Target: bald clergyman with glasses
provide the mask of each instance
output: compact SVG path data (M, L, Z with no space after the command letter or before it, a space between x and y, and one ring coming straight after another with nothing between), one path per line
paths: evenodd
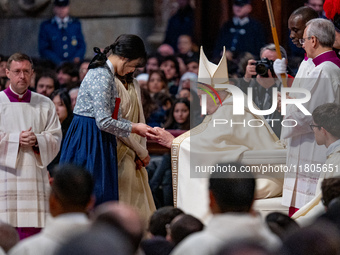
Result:
M316 194L317 181L320 177L320 172L312 171L318 164L323 164L326 160L326 147L318 145L315 140L313 132L308 125L312 123L312 116L303 114L299 108L294 105L288 105L285 119L294 119L298 125L289 127L282 127L281 138L286 140L287 148L287 165L292 167L293 171L285 173L282 204L289 207L289 214L292 215L314 198ZM340 81L340 62L332 48L335 38L335 32L334 25L328 20L319 18L308 21L303 36L299 41L306 52L307 57L310 58L315 66L305 71L299 70L304 75L294 79L292 88L302 88L310 91L311 97L309 101L303 105L311 114L317 106L327 103L339 103L340 99L340 93L339 89ZM305 96L303 93L290 93L288 97L297 98L301 98ZM299 68L306 68L304 65Z

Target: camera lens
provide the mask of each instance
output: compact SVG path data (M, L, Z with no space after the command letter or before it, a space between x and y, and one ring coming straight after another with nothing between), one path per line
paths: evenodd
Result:
M261 76L266 76L268 72L268 68L265 64L261 63L260 63L256 65L256 70L257 74L259 74Z

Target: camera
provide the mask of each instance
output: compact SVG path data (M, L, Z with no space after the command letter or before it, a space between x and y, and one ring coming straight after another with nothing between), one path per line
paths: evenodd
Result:
M274 61L270 60L266 58L263 58L263 59L256 61L256 62L252 64L257 66L256 67L255 69L257 74L258 74L263 77L269 77L268 74L268 70L270 70L272 74L273 75L274 75L274 71L273 66Z

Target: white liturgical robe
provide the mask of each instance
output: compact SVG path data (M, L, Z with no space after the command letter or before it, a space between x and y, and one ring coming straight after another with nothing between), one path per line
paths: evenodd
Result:
M88 230L90 224L87 216L83 213L65 213L53 218L48 216L46 227L39 233L35 235L25 239L21 241L10 250L9 255L52 255L71 238L75 235L83 232Z
M233 115L233 97L231 96L225 99L222 104L212 115L208 115L201 124L189 131L176 138L173 142L172 147L172 164L173 178L174 204L186 213L191 214L206 222L210 217L208 190L209 173L204 173L205 166L216 166L217 163L222 163L237 161L243 152L250 150L274 150L283 148L278 139L263 117L252 114L246 107L244 115ZM215 119L228 120L228 124L214 125ZM249 123L254 126L264 123L261 127L249 127ZM197 175L197 171L202 171Z
M316 144L313 131L309 127L313 120L311 115L305 115L294 103L287 106L287 113L284 119L292 119L296 121L297 125L293 127L282 127L281 138L287 140L287 145L288 149L287 156L287 166L293 170L285 175L282 204L286 206L292 206L299 209L309 202L314 198L319 177L320 177L320 172L315 171L317 164L323 164L326 160L326 146ZM310 100L302 105L311 113L318 106L327 103L340 103L340 92L339 88L340 82L340 70L339 66L331 61L324 61L313 67L309 66L303 66L306 70L301 70L299 77L296 77L291 88L302 88L310 91L311 95ZM300 93L290 93L290 97L299 98L305 96ZM333 50L322 54L330 55L333 54ZM321 55L312 60L315 64L317 58L324 57Z
M17 102L11 102L4 92L0 92L0 201L0 220L10 224L15 227L45 227L45 218L48 212L48 199L50 186L48 176L47 165L52 161L59 151L62 137L61 126L53 102L47 97L32 92L30 101L29 103ZM32 148L24 148L19 145L19 137L21 132L30 128L30 126L37 137L39 152L35 152Z
M334 178L340 178L340 140L335 141L327 150L327 160L323 165L323 169L328 171L323 171L320 175L320 177L317 184L315 196L312 200L297 211L291 218L298 220L296 221L302 226L308 225L312 223L319 216L325 212L325 208L321 200L322 194L321 187L323 179Z

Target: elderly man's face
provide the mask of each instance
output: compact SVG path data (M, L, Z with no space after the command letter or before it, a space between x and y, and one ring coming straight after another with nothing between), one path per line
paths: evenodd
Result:
M312 53L313 46L311 40L311 38L307 36L308 25L304 31L303 38L304 40L305 38L304 44L302 46L303 48L306 52L308 58L314 58L313 54L312 56L313 51Z

